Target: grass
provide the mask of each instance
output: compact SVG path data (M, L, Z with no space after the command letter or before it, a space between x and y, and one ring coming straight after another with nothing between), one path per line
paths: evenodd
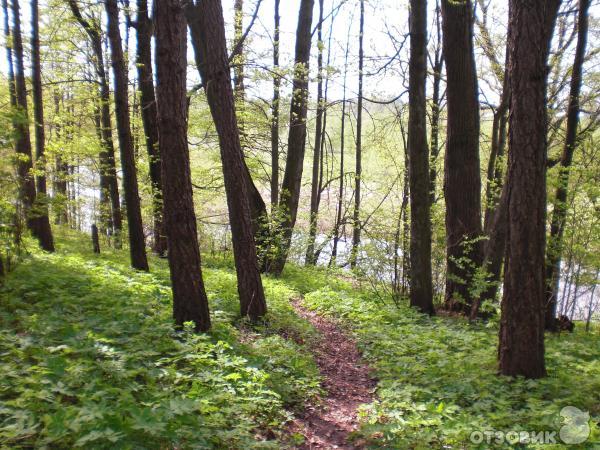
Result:
M543 446L529 444L471 443L472 431L557 431L560 427L558 411L569 404L591 413L591 435L586 443L569 448L593 448L600 443L600 329L588 334L579 325L574 333L547 337L548 378L534 381L501 377L496 374L497 324L470 324L457 318L424 316L403 305L385 304L347 279L326 270L289 265L281 278L264 277L270 315L262 325L251 325L239 319L235 278L230 258L204 256L204 274L214 326L209 334L173 333L167 261L152 257L150 274L130 270L127 252L106 250L99 256L90 253L88 238L61 229L57 254L32 253L9 275L0 293L0 448L187 449L220 448L226 449L277 448L286 447L285 425L292 413L320 394L318 369L303 344L316 337L312 326L296 315L288 300L303 294L305 306L337 319L353 333L379 381L375 401L361 410L362 427L353 436L371 448L413 449L566 448L563 444Z

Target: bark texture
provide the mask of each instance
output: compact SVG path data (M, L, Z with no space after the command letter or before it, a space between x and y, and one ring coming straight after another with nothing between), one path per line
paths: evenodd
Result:
M165 227L168 243L168 255L173 294L173 317L178 327L189 321L194 322L196 331L206 331L211 327L207 295L205 291L201 269L201 260L198 242L196 217L194 209L187 137L186 58L187 43L186 22L181 0L162 0L156 3L156 52L159 147L162 158L162 174Z
M203 69L204 75L204 83L207 99L219 138L222 164L232 236L233 249L237 276L241 315L256 319L265 315L267 308L259 268L253 232L247 179L244 175L246 170L240 140L235 111L235 106L226 46L225 27L222 8L220 0L204 0L188 7L188 17L191 22L196 22L200 33L200 45L205 56Z
M271 161L272 165L271 172L271 205L273 211L279 203L279 136L280 114L280 90L281 78L278 74L279 67L280 29L280 14L279 12L280 0L275 0L274 13L274 27L273 50L273 69L274 73L273 80L273 99L271 109L272 113L271 126Z
M429 155L427 143L426 110L426 85L427 63L426 59L427 47L427 3L422 0L412 0L410 6L410 50L409 73L409 112L408 135L411 227L410 248L411 271L410 278L410 305L428 314L434 313L432 295L431 250L430 191L429 168Z
M504 375L537 378L545 376L544 345L544 296L545 292L544 273L546 204L547 117L546 113L547 63L551 33L557 13L559 1L538 0L529 2L511 0L509 8L509 71L511 94L509 126L509 158L507 178L507 238L499 349L498 353L500 373Z
M447 271L445 300L447 309L469 314L472 303L472 283L475 272L482 263L482 244L479 240L482 234L481 219L481 190L479 144L479 113L478 90L473 41L473 6L471 0L442 0L443 29L443 41L447 78L447 108L448 112L444 186L446 209Z
M142 221L133 142L130 124L128 92L128 82L127 71L123 53L119 25L119 13L117 0L106 0L105 4L108 20L108 35L111 51L111 59L113 68L115 92L115 109L118 133L126 208L128 223L130 254L132 267L144 271L149 271L145 246L145 240Z

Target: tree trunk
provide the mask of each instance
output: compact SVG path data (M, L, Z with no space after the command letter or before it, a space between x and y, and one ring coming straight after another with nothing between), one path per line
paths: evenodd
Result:
M441 17L441 13L439 5L436 0L436 16L437 42L434 54L433 73L433 85L431 109L431 125L429 174L430 182L430 201L432 206L436 202L437 178L437 161L440 150L439 138L441 106L442 96L441 91L442 71L444 63L444 57L442 48Z
M433 314L431 259L430 181L429 176L429 154L427 144L426 110L427 38L427 2L422 0L411 0L410 7L410 49L409 72L409 113L408 136L411 228L410 247L411 272L410 297L410 306L418 308L422 313Z
M53 196L59 200L57 203L55 214L55 224L60 225L65 225L68 223L67 204L66 202L67 196L68 165L64 162L60 153L56 155L55 164L55 171L53 183ZM60 106L62 98L62 93L55 89L54 94L55 113L56 119L55 127L57 140L60 140L62 136L62 128L59 120L60 110Z
M204 56L204 84L208 102L219 138L223 171L229 214L241 309L241 314L254 320L266 315L267 308L259 269L253 232L248 192L249 187L244 176L245 167L236 118L233 92L227 54L224 19L220 0L203 0L199 3L190 4L188 8L188 17L190 22L195 22L201 34L199 40Z
M562 243L567 211L567 202L569 179L569 174L574 152L577 146L577 134L580 106L579 100L582 82L582 75L586 49L588 29L588 12L591 0L579 0L578 35L576 49L572 71L567 117L566 133L565 142L560 162L558 184L553 205L549 242L547 250L546 263L545 328L550 331L558 331L556 320L557 297L560 279L560 267L562 252Z
M537 0L529 2L511 0L509 10L509 75L511 94L509 126L509 160L507 178L507 238L502 307L498 352L500 373L504 375L537 378L545 376L543 306L545 290L544 275L545 228L546 210L546 143L547 121L546 110L547 64L552 30L560 1Z
M155 97L151 50L151 40L153 32L153 25L149 15L147 0L137 0L137 18L136 22L137 42L137 52L136 59L140 93L141 113L149 162L149 174L152 187L153 205L153 242L152 247L154 252L159 255L164 255L167 248L166 238L163 231L161 160L158 145L157 107Z
M36 183L36 203L39 210L40 243L44 250L54 252L54 241L49 220L49 213L46 176L45 143L45 136L43 106L43 96L41 74L41 64L39 34L39 9L38 0L31 0L31 23L32 27L31 44L32 82L33 100L35 127L36 165L36 169L38 173Z
M296 34L295 61L292 92L293 92L290 111L290 122L288 140L288 152L283 182L282 182L280 203L282 217L278 220L274 232L282 237L275 239L279 247L274 249L272 258L267 264L267 271L277 275L282 272L289 252L293 230L296 221L300 192L306 142L306 127L311 39L311 30L314 0L301 0L298 23Z
M235 104L237 114L236 116L243 150L246 146L245 111L245 94L244 73L245 55L243 46L242 44L232 61L234 77L233 81ZM234 45L241 41L244 32L243 27L243 12L244 0L234 0Z
M319 20L317 28L318 38L317 100L316 126L313 156L311 190L310 217L308 245L306 255L306 265L316 265L315 252L315 243L316 239L319 203L320 185L321 154L323 147L323 141L322 136L324 131L323 126L323 119L325 106L323 102L323 48L322 29L324 0L319 0Z
M111 51L111 56L114 76L115 96L115 110L117 123L125 199L128 224L131 264L134 269L149 271L146 253L137 180L133 143L130 125L127 72L121 42L119 26L119 13L117 0L106 0L105 6L108 19L108 35Z
M15 143L15 150L18 155L17 166L17 171L19 182L19 198L23 205L26 216L28 228L44 250L49 251L55 251L47 212L42 206L41 210L38 204L34 177L32 172L33 168L33 162L27 102L27 92L24 69L24 54L23 49L19 5L18 0L13 0L12 5L13 22L12 37L12 50L7 43L8 52L14 51L14 102L20 117L13 118L13 126L16 134ZM9 64L13 63L9 58Z
M206 331L211 327L207 295L205 291L201 269L201 259L198 242L196 217L194 209L187 135L187 93L186 86L187 64L186 51L187 43L186 22L183 9L179 0L162 0L156 3L156 54L159 149L162 158L163 207L165 228L168 244L168 255L173 294L173 316L177 326L182 327L184 323L190 321L194 322L196 331Z
M364 0L360 0L359 40L359 60L358 85L357 120L356 124L355 183L353 221L353 232L352 247L350 259L350 265L353 270L356 266L358 261L358 255L361 237L361 233L362 225L360 221L361 190L362 176L362 123L363 101L363 78L364 56Z
M243 157L244 156L240 145L240 151L242 155L243 172L240 176L244 177L245 182L248 188L248 198L252 221L252 228L257 248L261 253L267 250L268 234L268 216L265 202L253 181L252 177ZM190 20L194 17L188 17L188 24L190 31L191 42L193 47L196 65L204 86L206 86L207 81L206 66L207 55L206 54L206 49L202 42L202 36L203 32L200 20ZM185 14L193 13L193 9L188 9Z
M273 92L271 130L271 160L272 164L271 183L271 204L272 214L279 202L279 134L280 112L280 90L281 78L279 74L280 22L279 8L280 4L280 0L275 0L274 17L273 65Z
M91 233L93 252L96 254L100 254L100 251L99 234L97 225L94 222L91 227Z
M444 186L446 205L447 268L445 301L447 309L469 315L472 305L472 284L476 270L482 265L481 220L481 191L479 145L479 110L477 77L475 65L473 41L473 6L471 0L460 1L442 0L443 28L443 41L447 78L447 104L448 112Z
M97 78L100 85L100 103L99 111L101 144L102 148L99 155L100 165L100 192L101 205L107 205L107 200L110 199L110 217L103 217L101 225L114 233L114 246L121 249L122 217L119 193L118 180L116 171L115 154L112 136L112 126L110 112L110 91L107 72L105 67L100 24L84 19L76 0L69 0L69 6L75 18L88 35L95 60L94 64Z

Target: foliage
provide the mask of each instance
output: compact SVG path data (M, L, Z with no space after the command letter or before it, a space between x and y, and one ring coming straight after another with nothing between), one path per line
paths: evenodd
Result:
M470 432L487 430L508 431L554 431L559 429L558 414L562 407L571 405L590 412L592 428L590 440L578 448L589 448L600 441L600 430L597 425L600 418L600 334L586 334L580 326L575 333L547 337L547 365L549 377L541 380L510 379L496 375L497 324L474 324L452 317L430 317L420 314L404 305L399 307L373 302L363 292L337 288L324 287L305 295L305 305L321 313L342 319L352 326L364 354L373 366L378 380L377 401L363 408L363 425L357 435L377 448L491 448L485 442L479 447L469 441ZM564 448L550 445L543 448Z
M2 447L105 448L279 448L274 438L291 414L285 408L301 407L304 401L319 394L319 377L315 364L299 344L283 339L277 333L286 327L302 339L309 339L312 332L305 323L297 324L287 300L296 293L279 280L267 280L265 289L273 312L264 326L251 330L236 328L237 306L234 275L229 268L206 269L205 277L213 314L213 331L207 335L174 332L170 316L171 297L165 261L153 259L153 274L136 272L127 267L126 252L109 252L97 258L83 248L89 244L69 232L69 246L62 244L57 255L36 254L26 260L10 275L1 291L0 326L0 351L4 362L0 366L0 442Z

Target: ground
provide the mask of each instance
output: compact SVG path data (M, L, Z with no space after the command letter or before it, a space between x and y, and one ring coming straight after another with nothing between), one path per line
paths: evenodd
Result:
M0 294L0 448L186 449L219 448L237 449L258 448L515 448L510 442L477 442L477 432L558 432L562 407L572 406L590 414L590 435L584 443L569 448L589 449L600 444L600 332L585 333L582 329L547 338L548 378L534 381L504 378L496 374L497 323L473 324L451 317L428 318L404 306L383 302L357 283L326 270L289 266L281 278L264 278L270 313L261 325L239 320L234 271L229 257L205 255L203 263L213 322L210 334L174 333L171 324L171 301L166 260L151 258L151 274L130 270L127 251L104 250L100 256L93 255L86 237L63 229L58 236L58 252L53 256L33 250L4 281ZM521 444L522 448L567 448L556 433L556 445Z

